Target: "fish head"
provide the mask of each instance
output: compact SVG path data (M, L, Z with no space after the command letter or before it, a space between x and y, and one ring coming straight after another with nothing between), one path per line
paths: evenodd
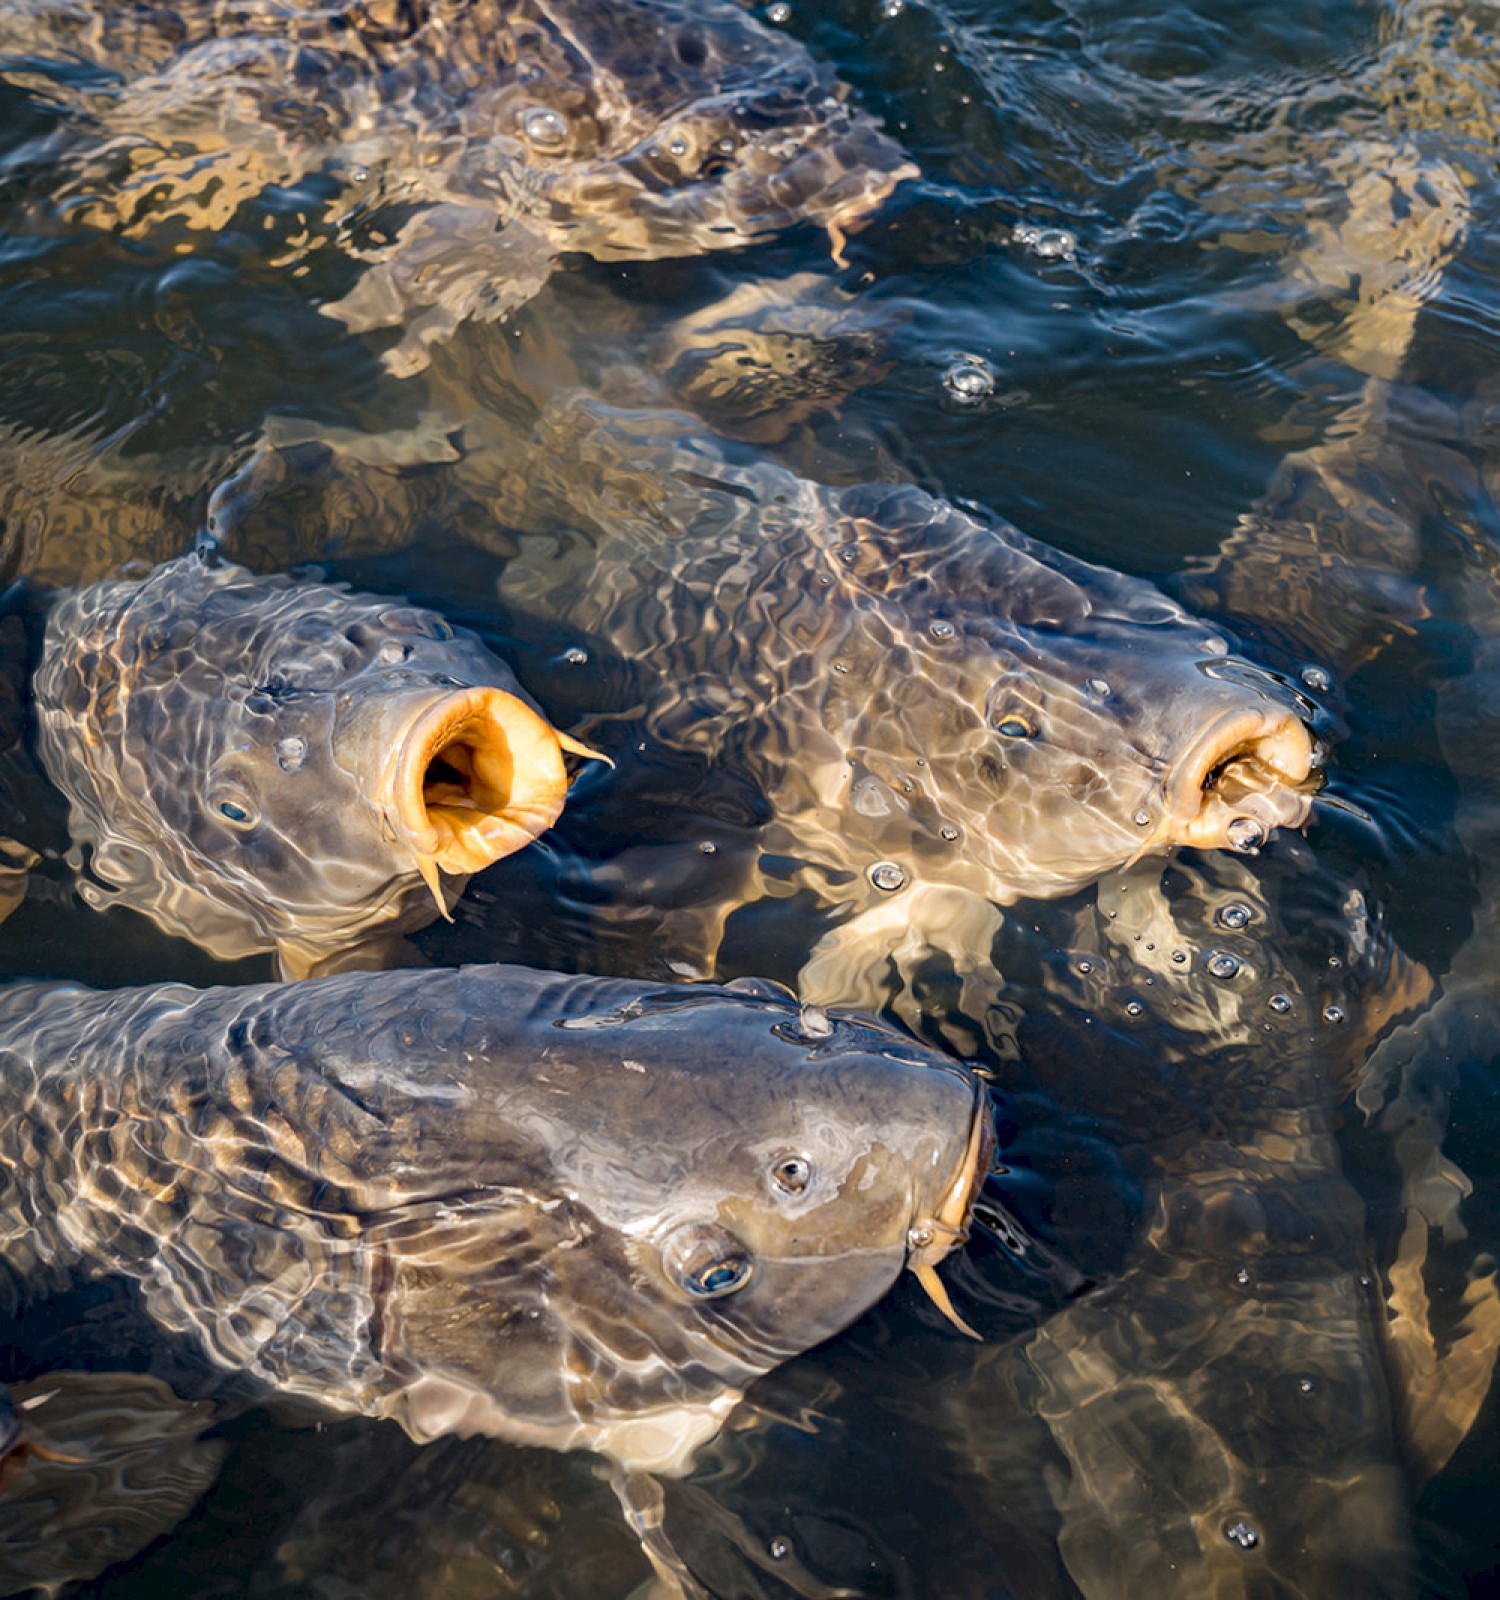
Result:
M986 600L984 583L975 581L975 599L959 595L932 615L913 649L921 664L878 710L879 720L899 719L912 728L927 770L914 776L936 794L931 830L956 857L983 870L984 891L994 900L1065 895L1142 856L1184 846L1253 852L1279 828L1304 824L1318 780L1311 704L1292 684L1236 655L1224 634L1191 616L1147 583L1048 554Z
M277 948L288 975L303 976L324 958L380 934L421 925L447 910L470 875L535 838L559 816L569 787L563 749L582 749L548 724L505 666L479 642L430 611L328 585L257 576L188 559L161 567L138 586L99 585L57 611L46 681L38 688L47 726L44 758L95 841L95 868L168 929L225 956ZM78 773L89 765L99 769L87 785Z
M1314 748L1301 703L1290 687L1229 653L1227 640L1185 617L1124 625L1096 614L1080 635L1056 639L992 681L985 697L980 765L1007 798L989 807L991 836L1006 832L1019 880L1032 879L1028 892L1067 893L1145 854L1186 846L1254 851L1279 827L1299 827L1311 808Z
M529 1046L478 1026L465 1075L478 1092L463 1108L464 1171L513 1172L518 1128L532 1142L523 1218L502 1223L489 1246L466 1232L458 1280L398 1245L383 1327L387 1365L406 1374L399 1416L416 1436L473 1431L604 1451L635 1467L681 1468L753 1378L837 1333L881 1298L908 1264L929 1284L933 1265L966 1235L970 1206L990 1162L990 1103L980 1081L890 1031L794 1005L696 985L559 1021ZM498 1076L525 1084L490 1103L482 1086L489 1065ZM465 1001L474 1017L488 1004L477 992Z
M679 5L656 0L593 0L569 6L567 34L546 70L519 72L495 100L493 133L521 148L531 215L542 218L555 249L583 251L599 259L668 257L739 247L804 222L829 229L835 253L902 180L918 170L869 116L849 106L845 87L797 41L724 0Z

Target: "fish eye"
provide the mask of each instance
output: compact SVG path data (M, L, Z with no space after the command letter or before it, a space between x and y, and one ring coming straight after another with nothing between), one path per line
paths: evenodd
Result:
M1008 713L998 719L995 724L996 730L1004 737L1016 739L1028 739L1035 736L1036 728L1030 720L1018 713Z
M788 1194L798 1194L806 1190L811 1180L811 1165L804 1157L792 1155L780 1158L771 1168L771 1180L777 1188Z
M217 818L225 822L238 831L249 831L257 825L258 817L252 800L239 784L232 781L228 783L221 781L214 784L207 797L209 808Z
M688 1224L674 1231L664 1243L661 1254L664 1269L685 1293L695 1299L719 1298L735 1292L749 1280L752 1272L752 1261L739 1241L725 1229L713 1224Z

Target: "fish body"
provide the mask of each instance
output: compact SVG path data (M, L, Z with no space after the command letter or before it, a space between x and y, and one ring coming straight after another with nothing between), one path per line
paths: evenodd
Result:
M5 1404L23 1411L27 1429L14 1453L0 1463L0 1593L56 1593L67 1584L87 1580L130 1557L180 1524L213 1482L227 1449L220 1439L204 1436L214 1420L209 1404L182 1400L160 1379L126 1372L48 1371L42 1378L14 1385Z
M108 889L86 884L89 897L123 903L224 959L274 950L286 975L301 976L445 914L471 874L544 832L559 815L568 789L562 750L580 748L544 721L506 666L474 638L428 610L323 584L261 576L191 556L164 564L142 579L106 581L65 595L49 615L34 687L42 765L69 800L71 831Z
M836 247L914 167L799 42L724 0L395 0L327 5L295 0L184 0L174 5L28 6L0 30L0 43L21 58L81 58L106 74L79 106L104 134L74 156L60 195L72 218L142 236L165 226L220 230L248 200L314 178L339 185L331 215L372 266L349 295L324 309L356 329L405 324L387 365L406 373L425 365L427 347L467 317L492 318L531 298L563 251L607 259L649 259L740 247L805 221L829 229ZM366 214L385 205L404 208L394 241L371 243Z
M922 1278L959 1238L990 1151L987 1103L978 1081L884 1028L802 1012L785 996L686 986L658 993L637 984L493 967L330 977L303 984L196 991L175 984L102 995L63 985L19 985L0 996L0 1237L9 1274L41 1289L82 1275L132 1279L148 1314L165 1330L190 1336L214 1363L342 1412L395 1417L416 1437L478 1432L560 1448L591 1447L631 1467L680 1467L755 1376L835 1333L881 1297L908 1263Z
M656 738L713 759L727 754L761 783L774 816L761 832L763 895L807 889L851 924L856 943L879 925L897 941L926 920L956 927L962 907L1068 895L1133 859L1179 846L1252 848L1309 813L1313 706L1294 689L1235 654L1227 634L1194 618L1150 583L1086 564L905 483L827 488L705 436L680 414L622 410L575 392L542 415L527 471L507 474L490 504L513 524L541 528L499 572L499 594L520 610L563 621L659 676L643 719ZM883 992L861 977L892 953L833 953L810 994L821 1002L882 1004ZM967 928L956 943L983 961L989 936ZM588 582L569 554L606 579Z

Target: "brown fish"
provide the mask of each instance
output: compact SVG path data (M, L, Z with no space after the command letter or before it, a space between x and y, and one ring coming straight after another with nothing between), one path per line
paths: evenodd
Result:
M331 6L300 0L253 0L228 8L209 0L85 10L52 0L0 21L0 49L94 62L116 76L80 95L80 123L94 138L59 154L59 192L70 219L141 235L169 226L217 230L264 192L318 176L340 186L328 212L340 244L373 263L349 295L323 308L357 330L401 324L402 337L385 361L402 374L425 366L428 347L468 317L493 319L533 296L562 252L584 252L600 260L659 258L741 247L803 222L827 229L838 257L846 238L914 168L868 116L848 106L846 88L797 41L725 0L351 0ZM331 237L327 227L302 230L281 257L288 264ZM381 207L399 208L391 241L370 224Z
M333 586L252 574L191 556L160 566L143 579L104 582L65 596L52 610L34 683L40 752L46 772L68 798L73 838L88 848L94 876L81 890L93 904L124 904L224 959L274 950L285 976L377 961L392 938L446 914L470 876L542 834L559 816L569 787L563 752L592 753L547 723L504 665L474 637L427 610Z
M189 1336L214 1363L341 1413L395 1417L416 1439L474 1431L557 1448L593 1448L632 1468L678 1469L718 1426L753 1377L834 1334L882 1296L907 1265L931 1288L936 1264L962 1238L992 1143L987 1096L978 1080L885 1028L801 1010L782 993L629 983L486 967L334 977L301 984L195 991L177 984L102 995L64 985L19 985L0 996L0 1242L14 1278L42 1290L81 1277L122 1277L138 1285L143 1309L165 1330Z
M213 1481L227 1448L220 1440L202 1437L214 1420L208 1404L180 1400L160 1379L130 1373L63 1371L10 1387L10 1400L26 1420L24 1469L6 1481L0 1500L0 1593L57 1593L67 1583L90 1580L109 1566L124 1561L179 1524ZM0 1471L18 1464L18 1455L10 1456Z
M478 490L501 522L538 530L498 572L499 594L519 610L566 623L658 676L660 687L643 708L644 726L664 742L711 758L726 755L759 780L772 806L753 879L705 910L697 958L711 960L723 917L749 900L808 891L842 921L800 975L804 998L877 1007L888 998L888 960L904 966L934 944L971 970L986 964L998 905L1071 894L1122 863L1178 847L1252 849L1307 818L1315 782L1310 703L1289 685L1235 655L1223 631L1196 620L1149 583L1067 558L996 519L980 517L904 484L826 487L749 456L677 413L616 409L578 391L544 410L523 472L495 470ZM639 901L650 872L626 852L587 889L589 900ZM464 467L477 473L485 451L475 448Z

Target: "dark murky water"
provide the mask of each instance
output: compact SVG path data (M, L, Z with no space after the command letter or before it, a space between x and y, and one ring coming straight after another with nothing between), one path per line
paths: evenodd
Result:
M689 1478L668 1488L668 1529L713 1595L1023 1596L1183 1593L1463 1595L1497 1564L1494 1398L1482 1366L1445 1387L1422 1376L1454 1350L1481 1350L1489 1253L1499 1250L1497 1039L1483 971L1464 979L1472 1025L1361 1064L1418 964L1441 976L1477 936L1493 938L1500 70L1487 43L1493 6L1435 0L1301 4L802 0L761 10L827 60L920 167L832 263L821 231L795 229L757 248L698 259L612 264L570 258L531 304L504 324L465 324L429 371L400 382L378 365L390 335L354 336L317 307L349 292L356 267L338 243L336 184L314 172L249 193L209 229L93 226L59 181L94 96L109 88L108 68L0 39L0 499L15 565L49 583L184 550L208 517L210 497L260 448L270 418L299 419L297 437L382 435L403 460L371 494L328 482L326 452L280 479L252 478L213 502L225 553L258 566L316 562L330 575L438 606L512 661L560 727L603 716L598 737L619 764L577 789L550 846L509 859L483 875L446 925L418 937L429 959L659 972L650 921L605 925L591 914L601 897L670 885L688 900L745 845L763 802L731 760L708 762L654 740L629 717L644 668L505 597L506 565L536 556L493 510L483 468L444 447L445 421L515 422L511 375L603 346L647 350L684 313L795 273L840 286L875 332L831 347L826 408L784 430L742 429L757 448L829 483L909 477L1065 549L1220 608L1248 652L1319 700L1330 755L1328 793L1305 836L1282 834L1257 855L1144 860L1091 890L1008 912L992 952L1000 973L984 1011L941 958L891 998L895 1012L991 1071L1009 1097L1012 1170L991 1180L989 1226L944 1274L985 1344L971 1347L905 1287L834 1344L767 1378ZM648 1572L588 1459L447 1440L420 1450L390 1427L309 1421L252 1406L223 1423L227 1455L195 1511L145 1552L83 1591L122 1595L625 1596ZM196 983L266 977L258 961L230 968L74 895L59 861L0 928L0 970L105 985L183 977ZM1242 518L1256 514L1294 549L1303 527L1339 520L1315 491L1320 462L1343 485L1348 520L1377 532L1275 590L1180 576L1206 569ZM141 1367L152 1361L103 1289L15 1333L11 1380L57 1367ZM798 896L763 901L730 920L719 969L792 980L824 929ZM56 844L59 816L29 791L2 832ZM1290 453L1321 450L1263 497ZM1391 1350L1418 1316L1406 1365Z

